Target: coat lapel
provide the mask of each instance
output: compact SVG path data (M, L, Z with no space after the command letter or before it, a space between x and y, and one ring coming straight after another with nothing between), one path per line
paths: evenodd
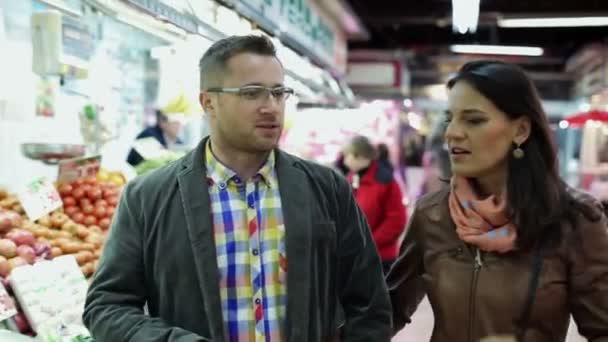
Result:
M194 261L199 282L205 303L205 310L213 341L224 341L224 328L219 283L220 276L218 269L210 202L206 177L204 153L207 139L204 139L199 145L183 162L183 167L178 176L179 189L184 210L188 233L193 251Z
M310 200L312 199L310 186L306 180L306 174L300 169L293 166L295 160L286 154L277 150L277 170L282 209L284 218L286 237L287 263L287 324L286 341L308 341L309 309L310 278L311 238L311 219Z

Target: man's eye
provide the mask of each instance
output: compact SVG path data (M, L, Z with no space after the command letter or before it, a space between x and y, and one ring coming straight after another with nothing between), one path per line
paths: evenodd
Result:
M242 89L240 93L244 98L251 99L256 99L258 98L263 94L264 90L262 89Z
M273 89L272 91L272 95L276 98L281 98L286 94L286 90L281 88L282 89Z

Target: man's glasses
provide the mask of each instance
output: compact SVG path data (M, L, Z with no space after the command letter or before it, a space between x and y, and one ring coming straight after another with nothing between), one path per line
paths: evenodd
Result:
M219 93L228 93L235 94L246 100L255 101L259 101L266 100L271 94L277 101L285 101L290 95L294 94L294 90L291 88L282 86L272 87L267 87L256 85L250 85L237 88L223 88L217 87L208 89L205 91Z

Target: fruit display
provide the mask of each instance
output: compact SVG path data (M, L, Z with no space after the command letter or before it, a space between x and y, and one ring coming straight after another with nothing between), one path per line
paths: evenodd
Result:
M102 183L105 182L109 182L113 184L118 187L121 187L126 184L126 178L121 172L117 171L109 171L102 168L98 173L97 176L97 180Z
M117 205L120 192L120 188L112 182L108 181L99 181L97 177L87 177L87 178L69 183L59 184L58 189L62 199L64 211L67 216L77 223L90 227L99 227L104 231L108 229L113 215Z
M33 221L29 220L17 196L0 188L0 280L6 289L11 300L16 304L17 314L3 321L9 330L31 336L37 336L45 340L88 340L87 332L80 322L81 312L77 310L82 307L81 303L60 305L55 311L62 314L52 314L53 317L62 317L60 323L70 328L61 330L62 334L69 334L78 338L55 339L58 330L53 328L54 321L48 318L48 306L54 302L44 302L43 296L38 299L30 296L26 290L35 289L49 283L47 278L50 271L47 266L66 256L75 260L73 276L65 278L72 285L78 283L71 280L79 273L84 282L84 288L80 285L74 288L78 295L70 295L66 298L83 300L86 293L87 281L83 278L90 278L96 270L125 179L120 173L101 170L98 174L71 182L55 184L63 203L62 207ZM28 272L32 274L41 273L41 280L31 282L22 276ZM59 285L60 291L72 293L71 286ZM48 323L50 329L41 328L40 322ZM39 307L31 303L43 303ZM14 287L21 283L26 284L20 287ZM33 287L27 284L38 284Z

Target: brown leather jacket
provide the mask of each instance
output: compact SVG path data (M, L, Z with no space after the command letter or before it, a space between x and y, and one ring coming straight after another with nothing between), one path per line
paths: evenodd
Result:
M474 248L465 244L457 237L454 224L449 214L448 201L449 188L424 197L418 202L408 226L406 237L401 247L399 258L387 278L393 306L395 331L400 330L410 319L424 295L428 295L435 317L435 324L431 341L436 342L450 341L475 342L486 336L516 334L528 293L532 267L533 253L522 252L500 255L493 253L479 252ZM564 341L568 330L570 313L574 318L581 334L593 342L608 341L608 231L606 218L598 208L585 215L579 214L576 230L564 222L562 243L557 248L549 250L546 254L528 326L525 332L525 341ZM591 197L578 193L574 196L581 201L595 201Z

